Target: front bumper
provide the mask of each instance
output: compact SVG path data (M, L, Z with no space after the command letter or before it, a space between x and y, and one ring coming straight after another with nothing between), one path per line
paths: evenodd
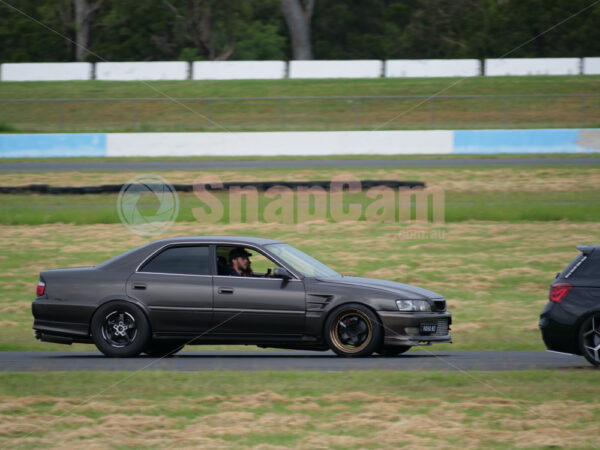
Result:
M411 312L389 311L379 311L384 331L384 347L430 345L434 343L451 343L450 326L452 322L452 316L450 312ZM437 331L433 333L422 334L419 332L421 323L437 323Z

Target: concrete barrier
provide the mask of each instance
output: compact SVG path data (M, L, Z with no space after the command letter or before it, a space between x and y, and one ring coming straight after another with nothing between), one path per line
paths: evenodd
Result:
M453 154L526 154L549 153L595 153L600 152L600 129L532 129L528 130L460 130L454 131Z
M60 133L56 134L0 134L0 157L4 158L69 157L92 156L97 157L106 156L106 134L100 133L85 133L63 134Z
M385 63L385 77L472 77L481 75L481 65L479 60L475 59L455 59L453 60L435 59L429 60L387 60Z
M108 81L161 80L184 80L188 78L189 63L181 61L173 61L169 62L102 62L96 63L96 79Z
M344 61L338 60L316 60L312 61L290 61L289 66L289 78L377 78L382 76L382 72L383 62L379 60L348 60Z
M484 65L484 76L490 76L530 75L576 75L581 73L581 58L507 58L505 59L486 59Z
M285 77L286 68L284 61L197 61L192 64L192 79L197 80L223 80L246 79L281 79Z
M1 69L1 77L2 81L63 81L90 80L92 76L92 63L78 62L76 63L3 63Z
M434 131L376 131L302 132L247 132L225 133L115 133L107 135L107 156L257 156L302 155L371 154L425 154L450 153L452 146L452 131L436 130Z
M587 75L600 75L600 57L587 57L583 58L582 65L582 74Z
M600 153L600 129L533 129L529 130L448 130L292 132L181 133L37 134L0 134L0 158L48 157L105 156L114 157L203 156L352 155L451 154L481 154Z

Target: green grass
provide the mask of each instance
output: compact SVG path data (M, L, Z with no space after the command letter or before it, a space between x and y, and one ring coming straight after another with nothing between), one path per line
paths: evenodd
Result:
M510 98L450 99L438 98L431 104L418 99L304 100L257 100L198 102L166 102L152 101L137 103L122 101L100 102L3 103L0 119L8 129L23 132L93 131L231 131L390 129L525 128L592 127L600 125L600 98L564 98ZM575 76L553 77L533 76L529 77L477 77L460 80L450 78L424 79L308 80L200 81L156 82L7 82L0 85L0 98L34 99L83 98L131 98L192 97L196 98L346 96L415 95L431 96L439 93L445 95L578 94L598 94L598 76Z
M597 374L591 370L533 371L491 373L360 371L337 373L309 372L251 372L210 371L195 373L161 372L94 372L0 373L0 445L21 447L117 445L121 448L183 446L246 448L253 446L278 445L286 447L311 448L319 445L335 448L373 448L407 446L459 446L495 448L562 446L588 447L598 445L597 421L600 416L599 396L596 387Z
M515 192L447 192L445 198L445 222L450 223L478 220L513 222L553 221L568 220L574 222L600 222L600 190L551 193ZM0 194L0 223L8 225L41 225L47 223L71 223L80 225L93 224L113 224L120 223L117 207L117 195L107 194L81 195L56 195ZM179 193L180 207L177 221L186 222L195 220L194 209L203 207L204 203L191 193ZM351 204L361 206L362 215L359 220L364 221L367 208L375 201L364 194L344 195L344 210ZM228 192L213 194L225 208L219 223L231 223L230 208L239 211L236 207L231 205ZM264 208L274 200L265 197L264 193L259 193L258 221L265 223ZM148 203L139 209L147 215L155 214L158 204L149 199ZM241 216L244 221L248 214L245 201L241 209ZM327 220L333 221L330 205L327 214ZM393 221L399 222L398 211ZM411 213L415 218L414 201ZM295 195L296 206L299 202L299 196ZM298 212L293 221L298 224Z

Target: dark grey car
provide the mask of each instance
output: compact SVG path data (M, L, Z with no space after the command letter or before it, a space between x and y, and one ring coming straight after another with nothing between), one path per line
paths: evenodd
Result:
M247 237L224 237L212 236L165 239L142 246L93 267L50 270L41 272L36 298L32 305L36 337L44 341L70 344L74 342L93 343L106 355L126 357L146 353L152 355L172 354L187 344L242 344L295 349L332 350L341 356L365 356L375 352L388 355L403 353L413 346L450 341L451 314L447 312L445 299L437 293L410 285L375 279L343 276L292 246L276 240ZM233 250L246 252L259 260L250 264L261 265L238 277L231 267Z

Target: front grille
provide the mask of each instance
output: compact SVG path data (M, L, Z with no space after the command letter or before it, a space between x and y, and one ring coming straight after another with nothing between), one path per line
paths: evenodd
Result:
M435 334L433 335L438 336L444 336L448 334L449 332L449 325L447 317L442 319L438 319L437 324L437 330Z
M445 311L446 307L446 301L444 300L435 300L434 302L434 306L436 311Z

